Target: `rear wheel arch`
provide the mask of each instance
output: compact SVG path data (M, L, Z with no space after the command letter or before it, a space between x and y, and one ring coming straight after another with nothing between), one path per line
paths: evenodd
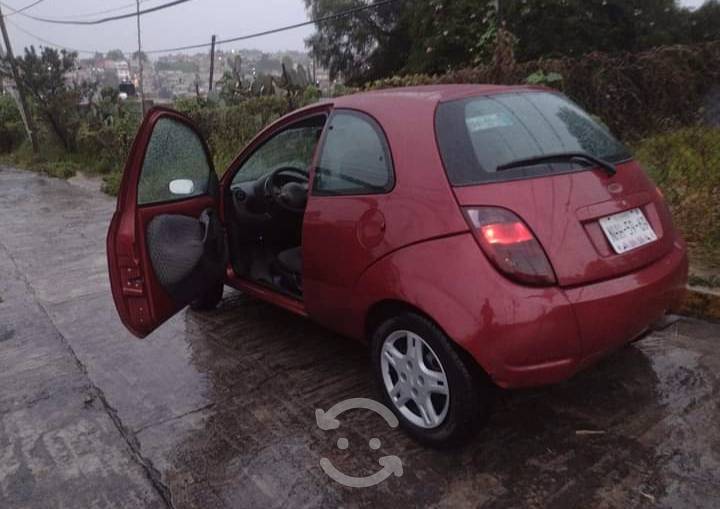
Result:
M427 318L445 334L465 358L469 358L486 373L495 374L502 368L493 349L497 342L490 336L485 336L484 331L492 323L483 315L484 303L490 303L497 292L495 285L509 285L482 254L473 235L469 232L431 239L399 249L379 260L364 271L356 283L352 293L359 298L355 302L351 332L352 337L362 340L367 339L380 319L399 310L409 310ZM453 260L453 263L442 263L443 260Z
M369 342L376 330L385 322L404 313L410 313L418 315L430 322L450 340L450 343L461 358L473 371L473 374L481 379L490 381L491 379L487 371L466 349L444 330L442 326L427 313L418 307L404 301L397 299L384 299L373 304L367 311L365 320L364 335L365 340Z
M367 341L379 326L387 320L403 312L413 312L427 317L427 314L415 307L407 303L397 299L386 299L375 303L368 310L366 314L364 328L364 337Z

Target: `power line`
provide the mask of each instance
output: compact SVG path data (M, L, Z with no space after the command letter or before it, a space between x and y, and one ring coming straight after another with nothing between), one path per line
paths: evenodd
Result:
M219 45L246 40L295 29L314 24L321 23L348 16L364 11L378 8L388 4L394 3L401 0L384 0L376 3L349 9L319 18L303 22L251 34L234 37L217 41L216 44ZM213 43L203 43L199 44L191 45L173 48L150 50L145 51L146 54L152 54L173 52L210 47Z
M161 5L130 13L93 20L64 20L39 17L24 13L20 13L23 16L33 20L46 23L66 25L81 25L85 26L92 25L97 25L129 18L132 18L173 7L190 1L192 0L175 0L170 2L162 4ZM14 12L19 14L18 10Z
M54 19L58 21L62 21L73 20L80 18L86 18L121 11L127 9L131 7L136 8L136 3L135 2L126 4L112 8L98 11L88 12L76 14L72 16L63 17L59 18L47 18L50 19ZM140 4L144 4L155 0L140 0ZM134 14L136 15L136 11Z
M23 28L15 22L10 20L6 20L6 22L14 27L14 28L30 37L31 37L47 45L61 49L72 51L85 54L90 54L94 55L97 51L78 49L61 45L45 39Z
M20 14L45 1L46 0L37 0L32 3L26 6L19 9L16 9L12 7L5 4L2 5L12 11L10 14L5 15L6 18L12 16L16 14Z
M216 45L226 44L255 38L295 29L314 24L321 23L344 17L350 16L359 12L378 8L402 0L383 0L376 3L345 10L333 14L303 22L255 33L230 38L216 41ZM166 53L211 47L212 43L197 44L165 49L145 50L144 54L151 54ZM87 50L77 50L47 41L32 33L19 27L16 23L12 24L21 31L36 39L56 47L76 51L83 53L94 54L95 52ZM126 17L137 17L136 13ZM141 14L147 11L140 11Z

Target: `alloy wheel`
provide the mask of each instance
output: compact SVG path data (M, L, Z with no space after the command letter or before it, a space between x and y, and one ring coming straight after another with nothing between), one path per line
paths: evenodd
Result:
M450 392L446 373L437 355L425 340L415 333L403 329L392 333L385 338L381 350L381 368L384 387L397 410L412 424L425 429L433 429L439 427L447 416L450 405Z

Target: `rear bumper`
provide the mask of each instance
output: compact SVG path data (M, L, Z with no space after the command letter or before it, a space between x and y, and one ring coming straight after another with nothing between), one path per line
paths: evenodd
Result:
M686 289L688 274L688 262L685 245L676 241L671 252L659 261L637 272L619 278L596 284L570 289L565 291L577 320L583 355L577 364L578 370L594 362L608 353L640 336L654 323L660 320L668 313L678 310L682 302Z
M532 358L527 358L525 363L519 364L509 357L499 356L499 362L489 369L491 376L499 386L510 388L530 387L561 382L620 347L642 336L652 325L660 320L668 313L678 309L682 302L686 287L688 271L688 261L684 244L680 240L674 244L672 251L662 259L636 272L614 279L593 284L560 290L565 301L556 312L574 320L572 339L565 323L562 330L556 321L546 322L543 333L534 335L534 340L540 344L555 342L557 332L561 330L566 338L567 351L563 353L556 349L553 361L532 362Z

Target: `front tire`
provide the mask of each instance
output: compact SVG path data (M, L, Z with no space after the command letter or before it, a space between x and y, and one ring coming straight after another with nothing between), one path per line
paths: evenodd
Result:
M451 341L433 322L418 314L406 312L386 321L379 326L372 337L372 363L376 385L385 403L395 414L406 431L418 441L432 447L449 447L459 445L468 440L479 428L489 412L491 393L491 383L479 373L479 368L463 358Z

